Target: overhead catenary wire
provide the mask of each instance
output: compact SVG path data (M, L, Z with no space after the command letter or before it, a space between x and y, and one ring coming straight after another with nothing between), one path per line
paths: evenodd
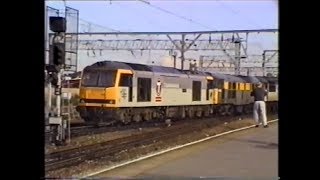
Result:
M210 30L216 30L216 29L203 24L198 22L194 20L181 15L177 14L165 9L158 6L154 5L150 3L143 3L153 8L161 11L174 16L184 20L190 22L194 24L196 24ZM141 2L143 2L142 0Z
M122 31L112 28L105 26L100 25L84 19L79 17L79 26L81 22L80 21L84 22L82 23L86 23L90 26L92 25L98 27L99 27L103 29L105 29L109 31L118 32L122 32ZM58 11L59 15L64 15L65 13L65 9L59 9L58 8L59 12Z
M242 13L239 11L234 9L227 5L222 1L220 0L216 0L220 5L222 7L228 10L229 10L234 14L240 15ZM248 17L244 17L243 19L244 19L248 22L255 25L256 26L261 27L261 25L252 20Z

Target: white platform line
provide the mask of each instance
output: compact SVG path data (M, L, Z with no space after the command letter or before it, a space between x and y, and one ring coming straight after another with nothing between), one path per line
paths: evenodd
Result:
M225 135L250 128L255 127L255 125L252 125L248 126L236 129L222 133L216 135L210 136L206 138L189 143L171 148L158 152L145 156L139 158L123 163L121 163L117 165L100 170L96 172L85 175L82 177L80 178L85 178L99 174L116 168L130 164L136 162L152 157L159 155L175 150L199 143L205 141ZM272 123L278 121L278 119L276 119L268 121L268 123Z

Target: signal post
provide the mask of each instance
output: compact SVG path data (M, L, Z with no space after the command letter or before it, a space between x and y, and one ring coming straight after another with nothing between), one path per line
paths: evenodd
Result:
M46 67L49 79L49 98L48 102L51 103L51 87L54 87L54 94L56 98L56 102L55 106L52 112L51 104L49 104L49 108L50 113L48 118L51 132L52 132L51 137L51 142L56 145L60 145L65 143L67 138L66 134L68 125L69 124L66 119L63 119L61 111L61 104L62 86L61 88L62 82L62 77L63 71L65 67L65 41L66 23L65 18L61 17L50 17L50 30L54 32L54 35L52 39L49 52L50 54L49 63Z

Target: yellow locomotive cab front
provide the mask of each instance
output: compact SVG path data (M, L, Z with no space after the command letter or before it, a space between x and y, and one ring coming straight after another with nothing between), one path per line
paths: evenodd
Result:
M83 73L80 88L80 99L79 106L87 106L110 107L116 107L118 93L116 85L117 77L117 72L116 70L92 71L88 70Z

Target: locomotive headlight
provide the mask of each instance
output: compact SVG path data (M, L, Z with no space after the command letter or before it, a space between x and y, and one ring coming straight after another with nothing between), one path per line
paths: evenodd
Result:
M111 104L115 104L115 100L108 100L108 103Z

